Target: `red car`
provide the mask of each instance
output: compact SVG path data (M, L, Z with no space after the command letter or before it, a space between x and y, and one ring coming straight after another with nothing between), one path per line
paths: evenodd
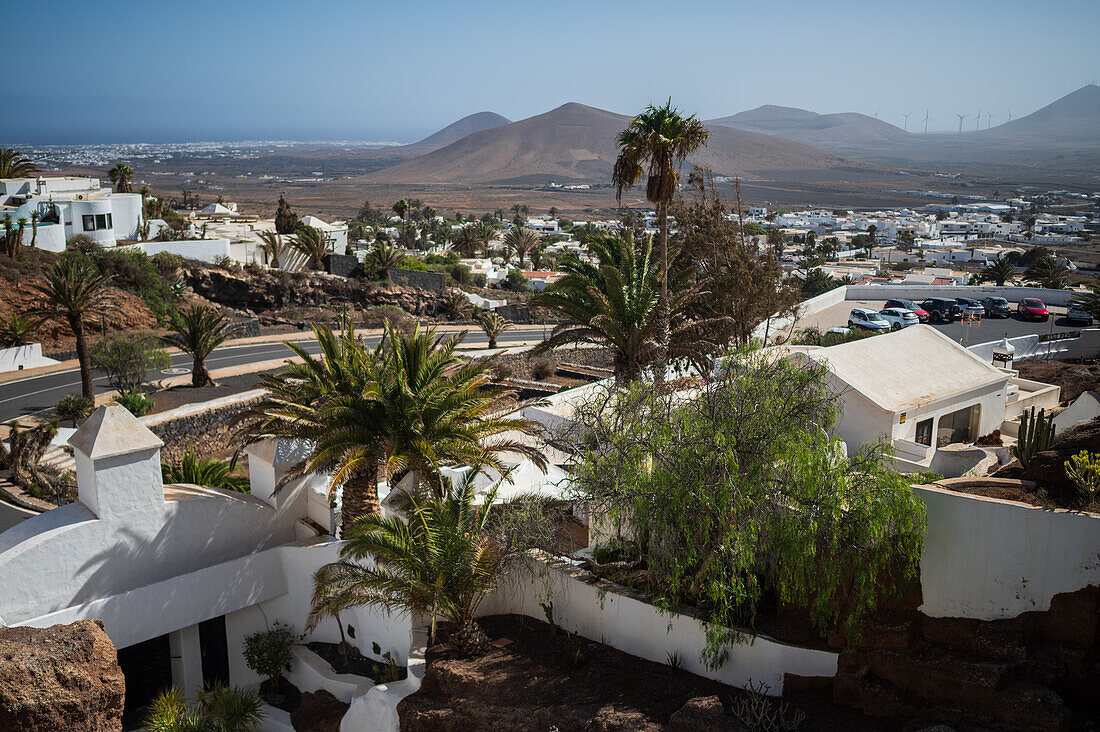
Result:
M1049 317L1049 312L1045 304L1040 299L1034 298L1025 298L1018 303L1017 313L1020 318L1025 320L1046 321Z
M886 301L884 308L898 308L910 310L916 314L920 323L925 323L929 322L930 314L914 301L905 299L892 299Z

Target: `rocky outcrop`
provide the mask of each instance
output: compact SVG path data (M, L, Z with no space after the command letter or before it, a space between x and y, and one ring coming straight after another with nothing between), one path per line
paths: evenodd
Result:
M350 705L341 701L325 690L320 690L316 692L302 694L301 701L299 705L291 715L291 722L296 732L339 732L342 720Z
M717 695L702 697L696 697L689 700L682 707L670 717L665 729L669 732L735 732L748 729L725 712L721 701Z
M1059 506L1076 508L1081 507L1081 497L1076 488L1066 475L1064 463L1074 455L1084 450L1094 453L1100 452L1100 421L1092 421L1080 425L1056 436L1052 449L1035 454L1030 460L1023 476L1039 483Z
M186 270L186 282L197 295L220 305L262 313L290 305L309 306L347 305L356 308L367 308L379 306L394 306L416 316L432 317L448 312L448 302L444 293L374 283L323 274L274 271L253 274L245 271L233 272L215 268L196 267Z
M53 732L57 730L82 730L90 732L121 730L125 685L115 648L108 637L101 620L84 620L68 625L55 625L44 629L25 627L0 628L0 730L19 730L23 732Z

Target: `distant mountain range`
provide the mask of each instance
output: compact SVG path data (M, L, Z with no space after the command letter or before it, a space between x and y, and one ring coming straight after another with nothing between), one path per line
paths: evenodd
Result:
M608 183L617 151L614 137L629 123L630 117L576 103L569 103L541 115L475 132L425 155L371 174L369 181L380 183L521 184L596 182ZM749 178L766 177L775 171L816 170L845 167L852 164L829 152L775 137L711 124L711 137L708 145L690 158L689 163L709 165L717 175L739 175Z
M957 134L908 132L876 118L858 113L819 114L806 110L768 105L706 122L711 137L707 146L690 157L687 163L709 166L716 175L740 176L748 180L812 180L822 184L846 174L864 175L879 169L876 165L918 166L1004 173L1008 168L1093 173L1100 164L1100 87L1090 84L1029 115L988 129ZM551 183L609 183L616 153L615 136L629 123L630 117L577 103L569 103L548 112L515 122L489 111L465 117L417 143L389 150L391 165L368 175L369 182L385 184L529 185Z

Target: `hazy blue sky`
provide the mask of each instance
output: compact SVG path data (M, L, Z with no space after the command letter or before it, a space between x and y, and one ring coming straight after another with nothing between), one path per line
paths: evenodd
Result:
M929 108L934 129L955 129L955 112L994 111L994 124L1032 111L1100 77L1100 0L994 0L717 2L487 1L402 2L241 0L162 2L32 0L4 4L5 70L1 77L0 143L288 139L415 140L467 114L488 109L518 120L572 100L627 114L670 95L680 108L711 119L769 103L824 112L861 111L900 125L907 111L911 131Z

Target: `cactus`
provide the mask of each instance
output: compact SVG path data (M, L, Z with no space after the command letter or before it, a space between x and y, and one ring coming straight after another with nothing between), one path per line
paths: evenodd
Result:
M1021 415L1021 423L1017 443L1013 448L1013 453L1025 469L1032 458L1036 453L1050 449L1053 443L1054 429L1052 418L1046 418L1045 409L1040 409L1037 416L1033 407Z

